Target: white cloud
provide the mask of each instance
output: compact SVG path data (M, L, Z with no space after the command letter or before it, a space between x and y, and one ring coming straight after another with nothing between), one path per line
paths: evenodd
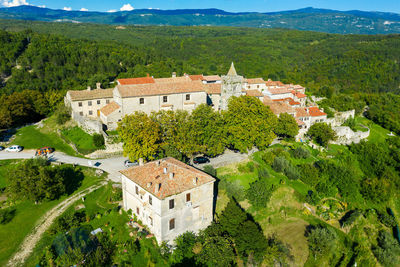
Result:
M10 1L4 0L2 2L3 6L8 7L13 7L23 5L31 5L25 0L14 0Z
M132 4L127 3L129 4L124 4L120 9L120 11L131 11L135 9L130 5Z
M73 9L70 7L64 7L63 10L67 11L71 11Z
M39 5L38 7L42 8L46 8L46 5Z
M107 12L112 13L117 12L117 10L113 9L112 10L108 10Z
M80 11L87 11L89 10L85 8L81 8Z

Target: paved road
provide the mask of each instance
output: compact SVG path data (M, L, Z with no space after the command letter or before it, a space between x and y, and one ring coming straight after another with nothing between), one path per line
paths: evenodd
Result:
M124 165L124 161L128 158L122 157L117 157L105 159L95 160L90 160L82 158L70 156L65 154L61 152L55 152L48 157L54 161L56 161L69 164L73 164L101 169L109 174L109 179L115 182L121 182L119 171L125 168ZM0 151L0 160L13 159L28 159L34 157L35 151L33 150L25 150L20 152L12 152Z
M43 234L51 225L57 217L63 213L68 207L76 201L80 199L84 196L105 185L107 182L103 182L100 184L94 185L86 189L79 193L73 195L66 199L50 210L44 215L40 219L31 233L27 236L25 238L18 250L8 262L8 266L21 266L30 255Z

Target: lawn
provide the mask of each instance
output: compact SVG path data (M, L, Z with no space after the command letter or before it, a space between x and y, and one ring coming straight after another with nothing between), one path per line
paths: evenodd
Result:
M0 162L0 189L6 187L7 181L7 174L10 170L10 167L15 163L19 161L17 160L3 160L1 161Z
M49 210L68 197L69 196L64 196L57 200L41 203L36 205L32 202L28 201L22 201L12 207L16 210L15 217L8 223L4 225L0 225L0 266L5 266L8 260L17 249L27 234L31 232L39 218L45 214ZM96 183L104 179L104 176L100 177L96 176L93 169L81 167L84 174L84 179L78 189L74 193L81 191ZM4 179L3 173L0 172L0 181Z
M62 133L65 138L72 143L74 143L79 152L83 154L89 154L97 150L93 142L93 137L84 131L80 128L80 127L76 126L74 127L62 130Z
M370 135L368 138L368 140L374 143L384 142L388 137L388 135L390 132L390 131L378 125L364 117L356 117L356 122L359 123L360 123L366 126L370 129Z
M58 136L55 132L51 132L45 133L43 132L34 125L31 125L17 130L16 137L12 143L12 144L16 144L22 146L26 149L37 149L46 146L53 147L56 151L60 151L70 155L76 156L77 154L70 145L69 145Z

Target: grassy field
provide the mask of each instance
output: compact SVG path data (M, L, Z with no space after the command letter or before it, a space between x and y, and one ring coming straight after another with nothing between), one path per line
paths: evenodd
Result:
M80 153L84 154L88 154L97 150L93 142L93 140L92 136L83 131L82 129L76 126L74 127L62 130L62 133L65 138L76 145L76 147Z
M47 146L55 148L56 151L60 151L65 153L71 155L77 156L77 154L72 148L72 147L65 142L54 132L50 132L46 133L37 128L34 124L17 130L16 137L12 143L12 144L16 144L22 146L26 149L35 149Z
M0 161L0 188L2 188L6 187L7 183L7 174L10 170L12 168L12 164L13 164L19 161L17 160L4 160Z
M374 143L383 142L384 142L384 140L388 138L388 133L389 135L390 131L378 125L364 117L356 117L356 122L359 123L360 123L366 126L370 129L370 135L368 138L368 140Z
M49 210L68 197L69 196L64 196L57 200L41 203L36 205L29 201L21 201L12 207L16 209L15 217L8 223L4 225L0 225L0 266L5 266L8 260L16 250L28 233L30 233L34 227L38 219L42 216ZM104 179L104 176L100 177L96 176L93 169L86 168L82 168L84 175L84 179L78 189L74 193L81 191ZM4 168L0 168L0 181L4 180Z

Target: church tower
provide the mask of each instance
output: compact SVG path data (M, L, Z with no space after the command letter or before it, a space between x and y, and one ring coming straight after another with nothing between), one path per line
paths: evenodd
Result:
M243 77L238 75L235 69L233 62L232 62L231 66L226 76L222 76L221 97L221 110L226 110L228 107L228 101L231 96L237 96L237 97L242 95L243 83L244 85L245 80Z

